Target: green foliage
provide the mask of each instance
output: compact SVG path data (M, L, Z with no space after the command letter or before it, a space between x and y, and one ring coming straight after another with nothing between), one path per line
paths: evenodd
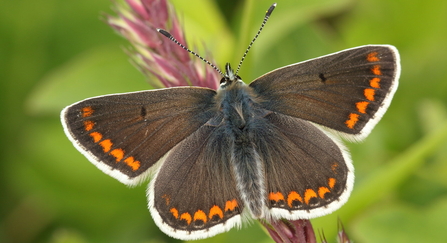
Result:
M65 136L59 121L59 112L66 105L91 96L149 89L142 75L132 65L122 49L131 46L101 20L104 12L111 14L112 1L3 0L0 9L0 34L1 120L0 207L0 242L177 242L159 231L153 222L146 205L145 185L130 189L100 171L88 162L71 144ZM400 84L389 110L371 134L363 143L349 144L356 170L356 183L350 201L336 213L313 220L315 230L323 229L328 239L334 239L339 217L350 236L355 242L443 242L447 237L445 229L447 214L447 79L447 27L446 23L447 1L363 0L277 0L278 5L239 73L247 82L275 68L344 49L365 44L393 44L401 52L402 70ZM258 29L266 10L273 1L172 0L183 23L189 44L200 51L210 50L220 68L228 61L236 66L246 47ZM255 224L238 231L234 230L199 242L269 242L268 236Z

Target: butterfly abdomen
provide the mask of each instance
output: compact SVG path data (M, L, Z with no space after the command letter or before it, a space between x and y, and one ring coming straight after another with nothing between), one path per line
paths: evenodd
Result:
M242 199L254 218L260 218L264 216L265 201L266 195L264 176L264 169L259 156L254 145L253 139L259 122L262 122L263 117L261 116L256 104L255 99L250 87L241 82L236 82L225 89L220 91L218 97L220 97L221 110L224 116L224 124L229 143L229 150L231 153L231 165L237 181L238 189Z

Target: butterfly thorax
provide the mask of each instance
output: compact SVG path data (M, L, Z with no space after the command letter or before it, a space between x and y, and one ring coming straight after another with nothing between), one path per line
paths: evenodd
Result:
M228 63L226 66L227 70L225 76L222 78L219 90L217 91L216 100L216 104L220 112L222 112L224 123L228 128L232 130L235 136L245 137L250 130L253 122L266 115L265 112L259 105L259 100L255 91L244 83L241 78L234 73Z
M265 111L259 107L255 93L253 89L245 84L238 76L236 80L229 80L221 86L216 97L216 103L219 107L219 111L222 112L223 118L221 125L225 131L226 139L228 142L230 157L228 162L232 165L234 176L237 180L238 190L246 206L250 211L253 217L258 218L263 217L264 213L266 193L262 164L256 150L254 142L254 137L258 133L257 128L265 115Z

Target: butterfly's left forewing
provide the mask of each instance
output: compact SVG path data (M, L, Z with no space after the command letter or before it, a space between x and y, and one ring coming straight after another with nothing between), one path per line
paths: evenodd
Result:
M61 113L62 122L66 134L78 150L86 156L98 168L127 185L134 185L145 179L150 168L178 143L186 138L209 120L215 114L214 101L215 91L205 88L179 87L167 89L101 96L84 100L67 107Z
M349 138L360 140L366 137L387 109L397 88L400 71L399 55L395 47L387 45L368 45L340 51L336 53L280 68L263 75L250 84L262 101L262 105L264 109L304 119L335 130Z

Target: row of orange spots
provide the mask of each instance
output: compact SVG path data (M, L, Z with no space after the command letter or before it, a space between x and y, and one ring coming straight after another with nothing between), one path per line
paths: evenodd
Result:
M210 220L216 215L221 219L225 218L224 217L224 212L219 206L215 205L209 210L209 215L208 215L202 210L197 210L194 214L194 216L191 216L191 214L187 212L183 213L179 216L179 211L175 208L171 208L170 211L174 218L181 220L185 220L188 225L190 225L192 221L201 221L205 224L208 220L209 219ZM238 205L236 199L226 201L225 212L235 210Z
M372 101L374 101L375 90L369 88L364 90L364 94L366 99ZM367 55L367 61L370 62L377 62L381 60L378 56L377 58L378 52L372 52ZM377 77L373 77L370 81L370 86L373 88L380 88L380 83L381 79ZM371 68L371 72L375 75L379 76L382 75L381 69L381 65L375 65Z
M375 87L376 89L380 88L380 83L381 79L377 77L375 77L370 80L370 87L373 87L364 89L364 95L366 99L370 101L374 101L375 99ZM354 129L355 124L359 121L359 117L361 116L355 113L350 113L348 118L349 119L345 121L346 126L351 129ZM358 112L364 114L366 114L366 110L370 102L366 101L361 101L356 103L356 107ZM381 59L377 56L378 52L372 52L368 54L367 53L366 60L369 62L377 62ZM371 69L372 74L377 75L382 75L381 69L380 65L374 65Z
M287 204L291 209L293 206L293 202L295 201L299 201L302 203L309 204L311 199L314 198L319 197L323 199L326 193L330 192L331 191L329 190L334 188L336 182L336 178L329 178L328 180L328 184L329 188L327 187L319 187L318 191L318 195L313 189L306 189L304 193L304 198L298 193L295 191L291 191L287 196ZM284 195L280 192L270 192L268 198L269 200L278 202L281 201L286 201Z
M99 144L103 149L104 153L108 153L113 156L116 160L118 162L122 161L125 156L125 151L120 148L114 149L111 151L113 144L113 142L109 139L102 140L104 136L99 132L91 132L88 136L92 137L94 142ZM131 156L123 160L126 164L134 171L138 170L140 166L140 162L136 160ZM81 108L82 117L90 117L94 113L94 109L90 106ZM84 122L84 129L89 133L94 127L95 123L89 119Z
M370 101L374 101L375 100L374 96L375 96L375 89L379 89L380 87L380 83L381 79L378 77L373 77L370 81L370 87L375 88L374 89L368 88L364 90L364 94L366 99ZM377 62L381 60L378 56L377 58L378 53L376 52L372 52L368 54L367 61L372 62ZM371 69L372 74L379 76L382 75L381 66L379 65L374 65Z

